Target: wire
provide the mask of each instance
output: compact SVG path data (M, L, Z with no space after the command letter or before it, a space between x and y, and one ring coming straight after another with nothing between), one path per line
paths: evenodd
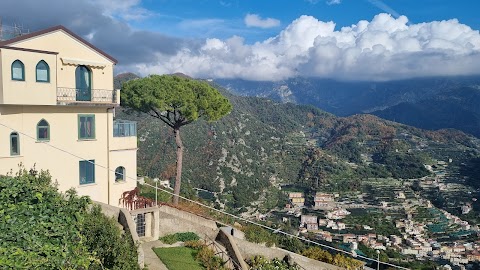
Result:
M236 216L232 214L215 208L204 204L173 193L169 191L144 182L143 186L144 185L151 187L182 199L214 211L248 223L258 226L276 233L283 234L290 237L296 238L302 241L316 245L339 252L347 254L350 256L364 259L386 265L402 269L410 270L409 269L386 262L360 255L330 246L323 244L301 237L258 223L247 219L242 217ZM84 158L73 153L53 145L47 141L42 141L41 143L67 154L92 164L99 167L115 173L115 170L112 170L107 167ZM6 128L19 133L33 140L37 141L36 138L25 133L12 128L0 122L0 126L2 126ZM120 175L124 176L129 179L139 182L139 180L132 177L121 174Z

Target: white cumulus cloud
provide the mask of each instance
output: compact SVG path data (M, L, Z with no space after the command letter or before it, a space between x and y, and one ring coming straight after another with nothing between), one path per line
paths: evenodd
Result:
M270 28L275 27L280 25L280 21L276 19L272 18L261 18L259 15L255 14L247 14L244 19L245 24L248 28L249 27Z
M185 46L173 55L156 54L156 63L135 66L144 74L182 72L191 76L205 78L240 78L250 80L280 80L298 76L332 78L344 80L389 80L427 76L480 74L480 33L455 19L414 24L410 24L405 16L394 17L384 13L376 15L371 21L361 21L348 27L337 29L334 22L323 22L311 16L302 16L295 20L276 36L254 44L246 44L242 37L235 36L225 40L217 39L207 39L199 46Z

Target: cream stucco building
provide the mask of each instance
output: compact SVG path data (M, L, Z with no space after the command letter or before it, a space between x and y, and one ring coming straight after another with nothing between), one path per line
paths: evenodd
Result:
M60 192L74 187L80 195L88 195L94 200L117 206L122 193L136 188L136 154L137 148L136 125L132 122L113 120L116 108L120 103L120 92L113 87L113 67L118 61L62 26L58 26L49 29L20 36L0 42L0 174L18 171L18 166L21 162L27 169L32 168L49 170L53 180L57 181Z

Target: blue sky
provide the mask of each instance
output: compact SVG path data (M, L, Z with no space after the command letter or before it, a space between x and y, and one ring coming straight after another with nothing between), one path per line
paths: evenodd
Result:
M181 72L197 78L237 78L263 81L282 80L298 76L328 78L343 80L370 80L381 81L430 76L475 75L480 73L480 20L477 14L480 9L480 2L476 0L239 0L22 0L1 0L0 5L0 15L4 24L19 23L33 31L60 24L72 30L119 60L116 72L134 72L141 75Z
M331 1L323 0L229 0L200 0L196 1L186 0L149 0L141 2L140 6L153 13L150 17L132 22L132 25L140 29L145 29L162 32L171 35L183 37L205 37L227 38L233 35L242 35L249 43L262 40L277 35L280 30L302 15L310 15L322 21L334 21L338 27L349 26L361 20L370 20L376 15L382 12L389 12L393 11L401 15L407 16L411 22L417 23L451 19L456 18L462 23L476 29L480 29L480 21L478 14L480 7L480 1L472 0L389 0L382 1L376 0L343 0L336 4L327 4ZM272 18L278 20L280 25L265 29L245 26L244 19L247 14L256 14L263 18Z

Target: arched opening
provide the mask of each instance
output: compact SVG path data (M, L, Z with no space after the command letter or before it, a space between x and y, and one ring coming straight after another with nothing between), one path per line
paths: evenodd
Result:
M79 101L91 101L91 72L89 68L83 65L76 67L75 77L76 79L76 100Z
M40 141L47 141L50 139L49 136L50 135L49 128L49 123L44 119L43 119L37 123L37 140Z
M12 80L23 81L25 80L25 70L24 65L20 60L16 60L12 63L11 70L11 74Z
M122 166L120 166L116 168L115 173L115 182L124 181L126 180L126 171L124 167Z
M50 72L49 65L43 60L42 60L38 62L36 66L36 81L39 82L49 82L50 80Z

